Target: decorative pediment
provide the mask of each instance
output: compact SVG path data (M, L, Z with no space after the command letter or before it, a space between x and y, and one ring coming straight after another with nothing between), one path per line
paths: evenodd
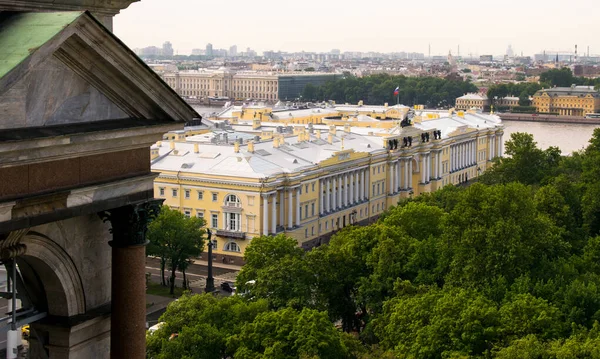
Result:
M0 56L0 112L19 115L36 121L12 122L10 116L0 117L0 129L45 126L57 123L83 122L124 118L172 122L184 122L201 117L127 47L88 12L38 13L11 13L3 12L0 18ZM90 111L100 111L90 115Z

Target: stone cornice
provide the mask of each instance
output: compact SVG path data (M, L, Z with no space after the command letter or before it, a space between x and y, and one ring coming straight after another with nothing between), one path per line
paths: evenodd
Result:
M119 151L143 147L149 147L157 141L161 139L163 134L174 129L179 129L181 125L174 123L151 126L134 126L127 128L108 129L86 132L66 134L42 138L36 138L20 140L0 140L0 168L9 166L30 164L50 161ZM121 126L128 120L120 120Z
M122 10L127 8L131 4L140 0L54 0L50 1L46 0L0 0L0 11L27 11L31 12L42 11L83 11L87 10L96 13L106 15L116 15Z

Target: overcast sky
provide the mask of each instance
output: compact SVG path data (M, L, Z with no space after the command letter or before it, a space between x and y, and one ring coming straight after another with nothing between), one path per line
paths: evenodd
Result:
M503 0L499 1L473 0L398 0L394 1L374 0L364 1L306 0L295 2L283 0L257 0L253 1L231 0L143 0L120 12L114 20L114 31L129 47L161 46L164 41L171 41L176 52L180 54L189 54L193 48L204 48L209 41L215 49L237 45L240 52L249 47L259 52L267 50L328 52L332 49L351 51L399 52L404 51L427 53L431 43L431 55L446 55L450 49L455 56L459 45L461 54L504 54L509 44L519 54L532 55L545 49L549 52L573 50L575 44L579 44L579 53L584 53L590 45L590 53L600 53L600 41L597 16L600 9L600 0Z

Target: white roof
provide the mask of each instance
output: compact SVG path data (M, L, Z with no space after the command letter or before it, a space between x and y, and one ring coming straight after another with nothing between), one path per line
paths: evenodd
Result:
M485 100L488 98L479 94L475 94L472 93L468 94L467 94L456 99L473 100Z

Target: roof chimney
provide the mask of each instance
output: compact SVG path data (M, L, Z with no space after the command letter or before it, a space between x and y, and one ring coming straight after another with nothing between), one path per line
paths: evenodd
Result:
M280 144L279 141L279 137L275 137L273 140L273 147L275 148L279 148Z
M336 133L336 126L334 125L330 125L329 128L329 133L333 135L337 134Z
M346 123L344 126L344 130L346 133L350 133L351 131L351 127L349 123Z
M317 139L321 139L321 132L320 130L316 130L315 134Z
M174 140L171 140L170 143L170 148L171 150L175 149L175 145Z
M235 153L239 153L240 147L240 146L239 142L234 142L234 151Z
M247 143L248 147L247 148L248 152L253 153L254 153L255 149L254 151L254 141L250 141Z
M157 144L158 147L161 147L162 145L162 141L158 141Z
M199 153L199 146L196 142L194 145L194 153Z
M252 125L252 129L255 130L260 128L261 127L261 123L260 119L255 119L257 118L253 119Z
M328 135L328 139L327 140L329 144L333 144L333 136L330 132Z

